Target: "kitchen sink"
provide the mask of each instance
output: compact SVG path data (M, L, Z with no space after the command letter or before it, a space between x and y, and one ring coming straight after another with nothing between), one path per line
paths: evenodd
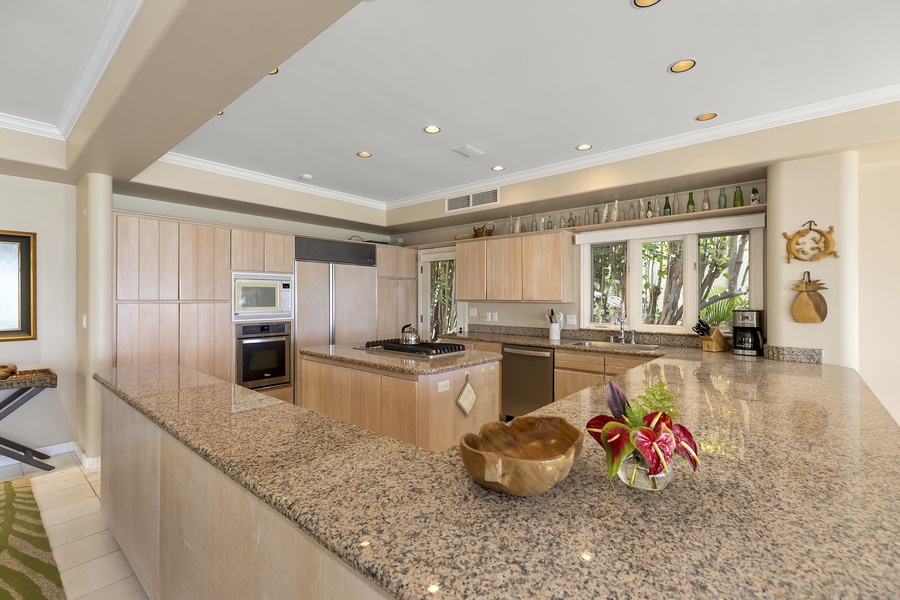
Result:
M600 341L576 341L565 345L572 346L626 350L639 351L651 351L660 349L660 345L648 344L632 344L628 343L624 344L616 342Z

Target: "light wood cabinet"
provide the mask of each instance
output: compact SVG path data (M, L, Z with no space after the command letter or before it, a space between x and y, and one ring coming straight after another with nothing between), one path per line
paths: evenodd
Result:
M177 303L119 303L116 308L116 366L122 366L142 364L179 364L178 334L179 330L179 311Z
M230 273L231 243L229 228L190 223L180 223L178 248L179 262L179 298L183 300L231 300L231 277Z
M294 404L294 386L280 386L282 387L266 388L256 390L261 393L288 403Z
M455 249L456 277L456 294L458 300L486 300L486 283L485 240L458 242Z
M234 381L234 335L231 317L230 303L182 303L179 307L180 312L179 329L179 364L186 367L229 381Z
M574 302L575 249L573 233L568 231L555 231L460 242L456 244L457 297L461 300Z
M574 302L574 241L572 232L558 231L522 236L523 295L522 300L529 301Z
M442 451L458 443L461 436L468 432L475 432L485 423L497 420L499 412L499 364L495 362L459 370L428 375L389 374L383 371L354 366L350 367L301 355L301 393L298 400L303 407L350 423L365 429L434 451ZM467 378L478 395L476 403L468 416L454 403Z
M401 325L409 322L400 323L397 299L399 294L399 280L385 277L379 277L377 283L377 339L390 339L399 336Z
M266 233L266 232L233 228L231 232L231 269L238 271L248 271L292 273L294 260L294 236L287 234Z
M630 369L650 361L653 357L635 356L619 354L588 352L562 350L556 349L554 357L554 401L591 386L603 383L612 376L623 373Z
M178 300L178 222L131 215L117 214L116 222L116 300Z
M418 253L416 250L406 249L396 246L382 245L376 245L376 260L378 277L384 277L414 279L417 277Z
M523 299L522 292L522 237L508 237L503 238L487 240L485 249L486 269L486 300L501 301L519 301Z

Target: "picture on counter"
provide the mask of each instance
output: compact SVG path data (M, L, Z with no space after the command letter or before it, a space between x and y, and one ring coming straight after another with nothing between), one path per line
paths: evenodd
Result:
M31 233L8 231L0 231L0 341L16 341L37 339L36 320L36 233Z

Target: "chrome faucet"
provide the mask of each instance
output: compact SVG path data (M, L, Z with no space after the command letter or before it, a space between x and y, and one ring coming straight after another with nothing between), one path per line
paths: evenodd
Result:
M626 317L623 311L622 316L618 316L614 319L620 326L620 336L619 341L622 345L626 343L625 327L626 321Z

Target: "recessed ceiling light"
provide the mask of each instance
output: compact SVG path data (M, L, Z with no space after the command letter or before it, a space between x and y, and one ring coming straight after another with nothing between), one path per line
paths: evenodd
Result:
M691 69L696 65L696 61L692 59L684 59L674 63L668 67L668 70L673 73L682 73L687 71Z
M578 146L577 145L577 150L581 151L585 151L591 149L593 145L589 144L582 144Z
M652 6L659 2L661 0L633 0L633 5L638 8L644 8Z
M279 69L276 67L269 72L269 75L275 75L279 73Z
M372 154L368 152L364 151L356 153L358 154L356 155L363 158L367 158L372 157Z
M219 111L215 114L219 116L220 116L224 114L224 111Z
M441 128L435 125L429 125L423 129L423 131L429 134L436 134L440 132Z
M313 175L306 173L304 173L299 176L301 180L308 181L306 180L311 180L313 177Z
M492 168L493 171L502 171L506 168L505 167L498 165L494 166Z
M707 113L701 114L695 117L695 120L700 121L707 121L713 119L717 117L717 113L709 112L711 113Z

